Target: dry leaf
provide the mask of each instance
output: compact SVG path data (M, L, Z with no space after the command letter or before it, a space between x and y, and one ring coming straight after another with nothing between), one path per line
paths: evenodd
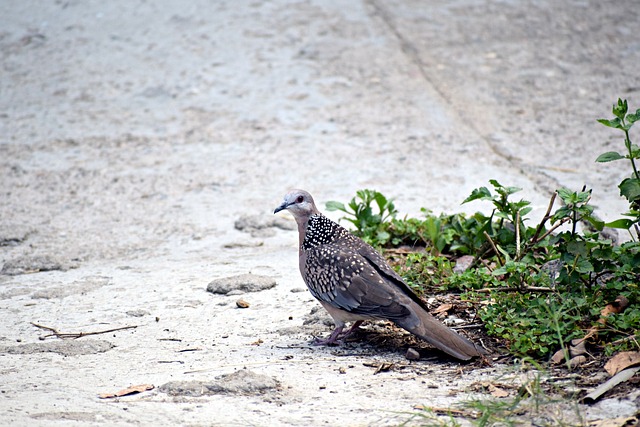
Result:
M441 305L432 312L432 314L436 315L443 314L443 315L453 308L453 304L449 303L446 303Z
M619 353L612 357L605 365L605 370L612 376L625 369L628 367L633 366L640 364L640 352L636 351L628 351Z
M591 421L588 425L588 427L613 427L630 426L639 425L633 423L639 421L635 416L633 417L623 417L612 419L608 419Z
M565 354L563 349L560 349L552 356L551 361L554 364L558 364L562 363L565 359Z
M238 308L247 308L251 305L249 303L242 299L240 299L236 301L236 304Z
M505 390L492 384L489 385L489 390L492 396L499 398L507 397L510 394Z
M583 355L579 355L574 357L569 360L568 364L569 368L574 368L583 364L587 362L587 358Z
M99 398L104 399L118 397L140 393L149 390L151 390L155 387L151 384L143 384L131 386L125 389L118 391L114 393L103 393L99 395Z

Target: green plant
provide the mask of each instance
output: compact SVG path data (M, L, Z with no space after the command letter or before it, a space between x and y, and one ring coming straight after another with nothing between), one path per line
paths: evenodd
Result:
M356 233L372 244L385 247L405 245L417 246L416 252L398 251L393 256L396 269L418 295L436 291L463 291L462 298L477 302L478 314L489 334L501 340L514 355L545 358L560 348L565 349L571 339L583 336L600 318L600 310L621 294L631 302L627 311L607 317L607 324L592 341L608 354L618 349L639 348L640 314L637 304L640 299L640 242L630 233L633 226L638 234L640 219L640 177L636 163L640 156L640 148L631 142L629 129L640 119L640 110L629 114L627 101L619 100L613 108L614 119L600 119L600 123L623 131L626 154L607 152L598 157L598 163L628 159L633 173L619 184L620 194L628 200L630 209L624 214L627 218L605 223L597 218L591 205L591 190L573 191L562 187L552 196L547 211L537 225L529 226L530 201L512 199L520 188L501 185L497 180L490 180L492 189L481 187L474 190L462 203L480 200L492 203L491 213L436 215L423 208L423 218L397 218L395 206L378 191L360 190L347 206L332 201L326 206L331 210L340 210L348 214L345 218L356 226ZM633 240L619 245L602 233L605 226L628 229ZM465 271L455 270L456 258L461 255L473 255L473 262ZM557 200L561 204L554 210Z
M607 224L609 227L627 229L628 231L631 227L640 223L640 175L635 160L640 158L640 147L632 143L630 137L629 132L632 127L640 118L640 108L634 113L628 113L628 105L627 100L618 99L617 104L614 104L612 110L614 117L613 119L598 119L598 122L609 127L622 130L624 134L624 144L627 152L624 155L614 151L607 152L600 155L596 160L598 162L609 162L628 158L633 172L630 177L624 179L619 185L620 195L626 198L630 205L630 210L623 215L631 217L631 219L620 219ZM636 233L640 238L640 234L636 227Z
M394 218L397 213L393 202L377 191L365 189L357 191L356 195L346 206L342 203L335 201L330 201L325 204L328 211L342 211L346 216L342 217L353 224L357 230L356 234L364 240L373 245L383 245L387 243L391 237L385 229L385 223ZM374 212L374 203L377 208L377 212Z

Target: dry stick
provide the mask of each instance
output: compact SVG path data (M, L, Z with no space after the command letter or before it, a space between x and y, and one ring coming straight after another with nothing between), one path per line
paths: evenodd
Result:
M68 333L64 333L60 332L54 328L46 326L31 322L32 325L41 329L47 330L52 332L52 334L45 335L43 338L54 336L63 339L68 338L72 338L77 339L85 336L102 334L107 333L123 330L129 329L133 329L137 328L137 325L128 326L110 329L108 330L90 332Z
M521 249L520 246L520 210L518 210L516 214L516 222L515 227L516 227L515 231L516 235L516 260L520 260Z
M562 219L557 224L547 231L544 235L540 237L538 241L540 241L547 237L549 235L558 228L570 220L572 218L566 217Z
M530 287L519 288L509 287L505 287L483 288L473 291L480 293L489 293L495 291L512 291L521 292L525 291L536 292L554 292L555 290L551 288L545 287L535 287Z
M488 262L481 258L478 260L490 271L488 272L493 272L493 270L491 266L490 266Z
M491 245L495 253L498 260L498 262L500 265L504 265L503 264L496 246L495 245L493 241L489 235L485 230L483 233L484 235Z
M533 244L537 243L538 240L537 240L540 233L541 232L544 225L551 217L550 213L555 201L557 194L558 193L553 193L552 197L551 198L546 212L538 226L531 240L532 245Z
M629 341L636 341L636 339L640 338L640 335L630 335L632 336L625 337L614 341L609 344L614 345L615 345L623 343Z

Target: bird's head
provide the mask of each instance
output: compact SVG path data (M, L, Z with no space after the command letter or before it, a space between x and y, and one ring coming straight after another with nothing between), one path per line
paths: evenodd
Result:
M274 214L283 210L287 210L294 216L297 221L308 219L310 216L319 212L316 207L312 196L306 191L297 189L291 191L285 195L284 199L281 205L274 210Z

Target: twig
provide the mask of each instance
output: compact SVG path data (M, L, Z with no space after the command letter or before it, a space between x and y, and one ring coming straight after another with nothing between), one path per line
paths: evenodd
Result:
M74 339L80 338L85 336L103 334L123 330L129 329L133 329L137 328L137 325L127 326L105 330L99 331L86 332L72 333L67 333L59 332L57 329L50 327L31 322L32 325L38 328L47 330L53 333L45 335L41 338L45 338L53 336L63 339L71 338Z
M487 293L495 291L507 291L526 292L524 291L533 292L555 292L555 290L551 288L545 287L526 287L522 288L506 287L494 287L492 288L483 288L473 291L480 293Z
M453 326L450 328L455 330L459 329L470 329L481 328L485 326L482 324L467 324L469 325Z
M488 272L493 272L493 270L487 261L481 258L478 260L490 271Z
M558 228L565 223L571 219L568 217L564 217L566 218L561 219L558 223L546 232L545 232L543 236L540 237L538 241L540 241L547 237L549 235Z
M640 335L630 335L632 336L625 337L614 341L609 344L614 345L615 345L623 343L629 341L636 341L636 339L640 338Z
M516 227L515 231L516 235L516 260L520 260L521 253L520 240L520 211L519 209L516 213L516 222L515 227Z
M491 245L495 253L498 260L498 262L500 265L504 265L503 264L496 246L495 245L489 234L485 231L483 233L484 235Z
M423 410L435 413L436 414L446 415L461 416L468 417L476 419L480 416L476 411L472 411L457 409L436 407L432 407L421 405L416 405L413 409L419 410Z

